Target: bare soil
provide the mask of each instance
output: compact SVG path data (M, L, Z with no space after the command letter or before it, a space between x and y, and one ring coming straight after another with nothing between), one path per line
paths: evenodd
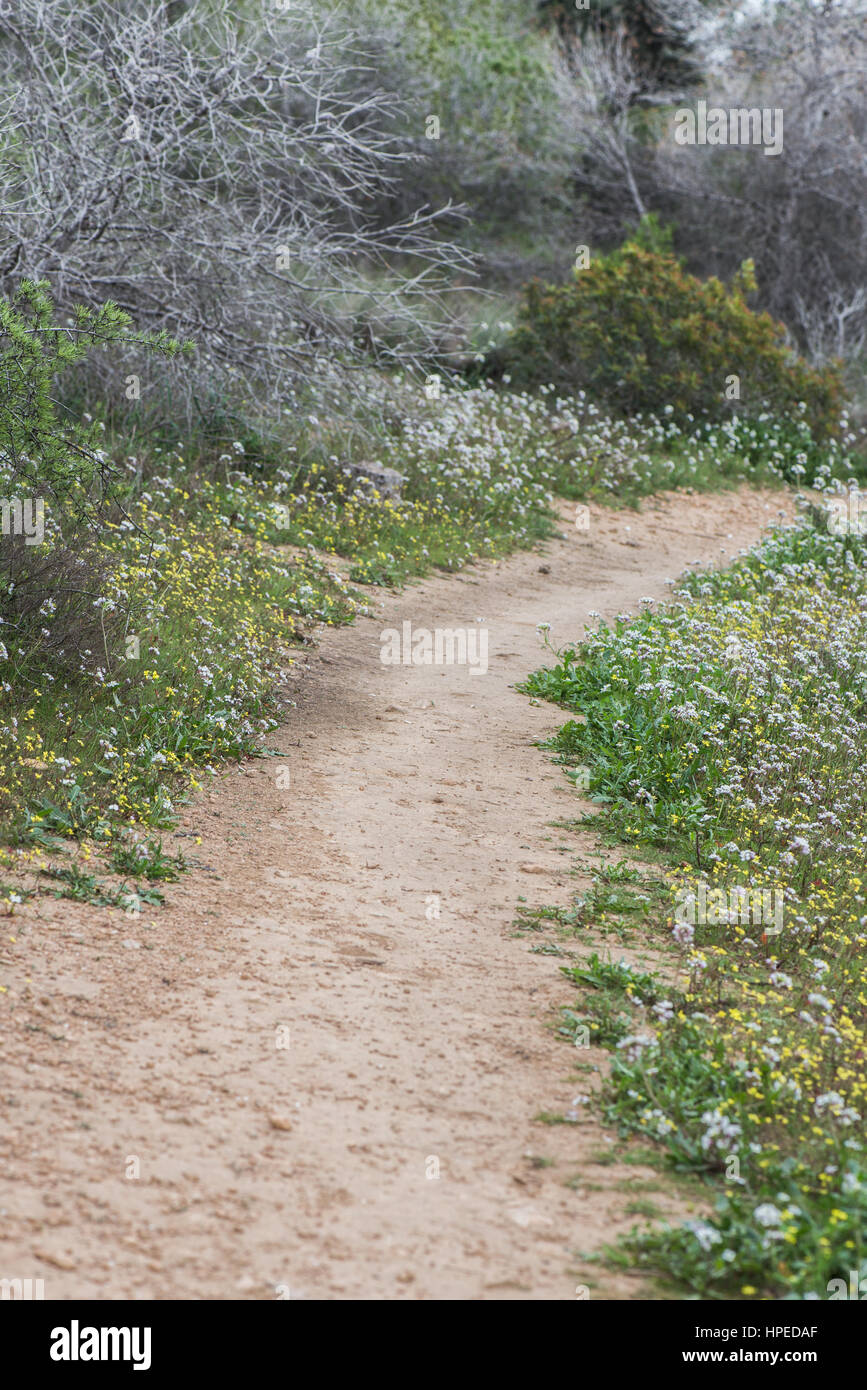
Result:
M167 906L131 922L117 911L41 897L3 924L0 1240L0 1277L42 1277L50 1299L572 1299L583 1282L595 1297L653 1297L636 1276L585 1264L581 1257L635 1224L623 1180L657 1176L652 1169L608 1162L613 1139L584 1104L575 1123L542 1124L539 1113L564 1114L600 1083L555 1031L560 1009L575 1000L556 957L535 953L514 927L517 902L565 904L588 878L579 865L598 852L594 836L551 829L552 820L580 815L582 804L563 775L533 743L563 722L558 709L532 704L513 687L542 661L537 623L550 623L555 646L581 636L589 612L634 611L642 595L660 597L688 561L720 561L756 539L788 498L745 490L712 496L665 496L632 514L592 508L590 531L577 530L564 503L563 535L534 552L418 584L395 596L371 590L373 613L349 629L330 631L287 675L297 708L267 743L282 753L224 773L186 806L175 843L193 857L192 871L167 891ZM379 634L387 627L462 628L482 620L489 633L489 672L474 677L466 666L382 665ZM682 1215L685 1199L664 1181L654 1199L665 1214Z

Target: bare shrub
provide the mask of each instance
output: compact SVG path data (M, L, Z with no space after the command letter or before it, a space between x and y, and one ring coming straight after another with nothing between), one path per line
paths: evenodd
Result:
M174 372L174 409L192 413L192 398L226 387L271 406L312 360L325 355L351 362L362 352L403 357L424 350L426 326L442 316L441 296L455 267L468 268L469 258L442 233L456 210L417 208L388 225L370 222L367 210L413 157L390 131L400 99L381 87L361 45L333 16L301 0L286 9L202 2L193 7L147 0L0 0L0 90L5 94L0 159L0 292L9 294L22 276L48 280L59 309L114 300L144 329L163 329L198 342L196 365ZM139 375L134 358L100 368L103 387L122 400L126 378ZM141 374L142 399L155 378Z

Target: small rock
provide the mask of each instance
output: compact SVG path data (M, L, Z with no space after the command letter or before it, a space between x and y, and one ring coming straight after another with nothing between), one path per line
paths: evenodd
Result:
M39 1250L34 1250L34 1254L40 1259L53 1266L64 1271L71 1271L77 1268L75 1259L69 1256L58 1253L51 1253Z
M356 482L360 489L369 493L374 490L379 493L380 497L400 500L402 487L407 481L407 477L392 469L383 467L377 463L364 461L357 464L346 464L345 469Z
M122 941L121 945L125 948L132 949L140 949L141 943L132 939L127 939Z
M293 1128L291 1118L283 1113L276 1112L269 1115L269 1122L272 1128L281 1131L289 1131Z

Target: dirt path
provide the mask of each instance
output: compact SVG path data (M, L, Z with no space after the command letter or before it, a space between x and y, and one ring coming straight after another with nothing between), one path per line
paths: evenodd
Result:
M511 688L541 661L537 623L550 622L555 645L580 635L588 613L633 610L642 595L665 596L665 578L753 542L781 505L780 495L744 493L649 502L641 515L594 511L588 533L573 528L543 549L451 578L434 578L396 597L373 594L376 615L330 633L292 678L297 711L269 742L286 756L254 762L209 787L187 809L180 829L199 866L169 891L169 908L133 923L113 911L43 899L3 926L9 958L0 1021L4 1058L0 1276L44 1277L46 1298L343 1298L574 1299L578 1255L633 1225L621 1181L639 1171L593 1162L611 1140L592 1118L554 1128L533 1121L539 1111L565 1112L589 1083L571 1070L576 1057L547 1025L574 996L551 959L511 933L517 900L565 903L577 886L571 854L594 843L550 829L552 819L576 813L575 793L532 742L559 723L553 707L533 706ZM479 618L489 632L489 671L473 677L465 666L385 666L379 659L384 627L471 628ZM592 1296L636 1296L636 1282L596 1272Z

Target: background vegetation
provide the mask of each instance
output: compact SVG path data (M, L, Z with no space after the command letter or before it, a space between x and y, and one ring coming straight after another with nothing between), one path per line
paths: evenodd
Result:
M548 0L0 0L0 829L7 909L44 890L139 912L184 865L160 843L181 799L227 757L267 756L267 734L285 712L281 677L317 623L346 623L365 601L359 586L385 584L530 544L555 526L554 495L632 505L654 489L789 481L831 492L864 473L867 217L864 1L725 4L712 0L601 0L587 10ZM713 936L689 942L689 986L664 999L598 960L583 973L628 1000L605 1014L613 1044L631 1007L657 1009L652 1040L622 1050L613 1072L612 1117L667 1144L674 1159L717 1177L724 1142L743 1164L743 1183L712 1221L640 1242L635 1250L696 1290L817 1294L828 1274L861 1266L865 1185L856 1133L864 1106L862 704L863 546L802 533L779 538L727 576L698 582L685 608L601 635L534 679L533 689L589 716L560 735L563 755L591 757L613 830L728 876L735 855L786 893L798 926L769 960L754 943ZM675 143L674 114L702 99L717 107L770 107L784 113L783 151ZM733 678L719 648L727 633L750 650L749 682Z

